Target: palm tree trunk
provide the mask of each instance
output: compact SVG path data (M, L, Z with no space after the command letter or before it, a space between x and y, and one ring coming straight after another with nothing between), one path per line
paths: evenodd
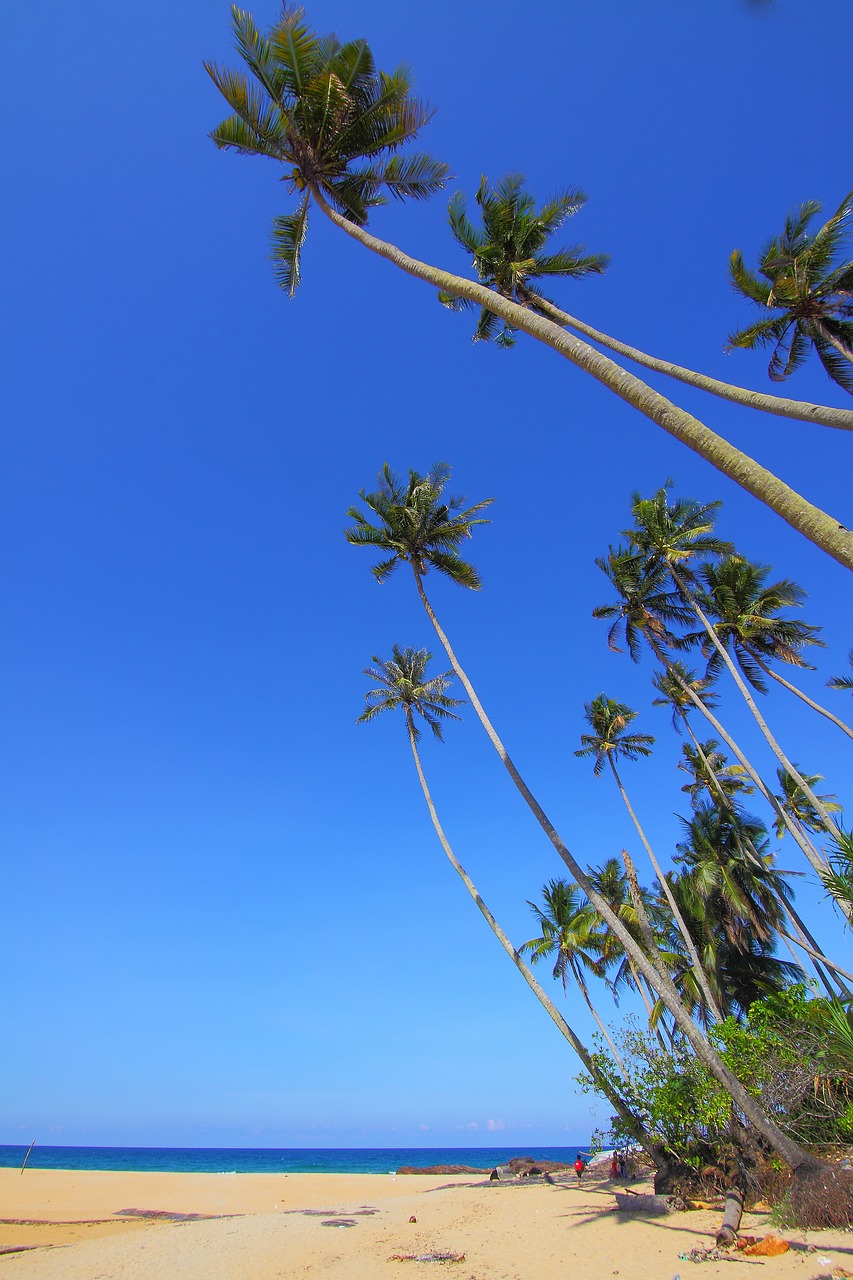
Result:
M849 737L853 740L853 729L833 713L814 701L800 689L788 681L752 652L750 655L764 672L800 699L818 713L832 722L844 732Z
M454 670L464 688L485 731L523 798L558 854L601 917L609 926L667 1008L697 1057L726 1091L746 1118L777 1153L805 1180L812 1171L828 1169L824 1162L817 1160L780 1129L759 1103L722 1061L683 1004L669 975L656 969L603 897L598 893L582 867L573 856L520 774L487 716L466 673L461 666L426 597L419 573L413 569L421 600Z
M420 784L434 828L447 858L461 879L493 933L557 1028L573 1049L598 1089L606 1096L632 1137L656 1163L655 1142L601 1069L535 978L530 969L497 922L462 865L455 856L439 820L425 776L419 754L411 710L407 707L406 714L409 740Z
M814 806L830 835L840 839L840 832L829 813L805 780L786 756L768 726L739 671L703 610L673 565L669 565L669 572L683 599L689 604L730 673L768 744L785 770Z
M482 285L417 260L351 222L331 207L317 188L311 188L318 205L333 224L367 248L409 274L433 286L469 299L493 312L514 327L547 344L571 362L580 367L775 511L779 516L847 568L853 570L853 535L837 520L813 505L764 467L719 436L699 420L683 410L605 356L545 318L503 297Z
M570 957L569 962L575 981L587 1006L609 1047L623 1079L628 1080L628 1075L625 1065L607 1028L591 1001L586 983L580 970L573 957Z
M791 903L780 893L777 897L778 902L791 921L796 933L804 940L792 939L809 954L819 980L830 996L834 995L828 979L819 961L835 971L839 968L817 949L817 944ZM685 709L681 708L681 715L686 729L717 793L719 804L734 814L734 807L716 774L700 743L694 734ZM734 829L737 846L745 861L750 861L756 866L761 866L761 859L751 841L746 839L746 848L739 833ZM846 994L846 986L836 978L835 982L842 994ZM781 929L782 936L788 939L788 935ZM792 953L795 963L797 957Z
M812 844L800 832L735 741L697 694L680 677L654 639L647 632L647 638L656 656L692 703L698 708L745 769L766 801L788 830L818 876L830 870L828 862L820 856ZM853 905L836 899L847 918L853 922Z
M634 811L612 758L608 761L621 796L654 869L656 876L669 905L692 962L698 983L706 1000L708 1007L717 1021L723 1020L719 1006L712 993L708 978L700 959L693 940L679 910L670 886L658 863L653 850Z
M781 929L783 936L805 951L815 961L815 967L819 968L818 962L823 965L853 982L853 974L846 970L823 954L816 946L813 939L809 943L809 936L798 917L794 917L795 923L799 925L797 933L802 933L802 937L793 937ZM843 998L849 998L851 993L845 984L836 979L836 984L840 993ZM830 996L835 999L835 994L830 988L826 987Z
M853 430L853 411L818 405L758 392L725 382L649 355L617 340L559 309L546 300L531 295L531 304L560 326L567 326L595 342L627 358L644 367L738 404L777 415L844 430Z

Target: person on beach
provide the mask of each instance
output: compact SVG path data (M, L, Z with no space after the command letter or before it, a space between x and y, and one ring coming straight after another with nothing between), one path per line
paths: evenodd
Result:
M577 1177L578 1185L580 1185L585 1166L584 1161L579 1154L574 1163L574 1167Z
M626 1177L626 1157L625 1153L620 1153L619 1158L619 1169L620 1177L624 1180Z
M611 1180L615 1180L618 1176L619 1170L618 1161L616 1153L614 1151L610 1165L610 1176Z

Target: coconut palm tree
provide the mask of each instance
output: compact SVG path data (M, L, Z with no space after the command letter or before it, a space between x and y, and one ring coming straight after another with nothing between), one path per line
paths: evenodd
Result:
M448 215L454 238L471 255L478 279L504 297L538 311L543 310L539 304L547 301L535 281L569 277L574 279L605 272L609 260L607 255L590 255L582 245L558 249L548 253L543 252L546 243L586 202L586 196L579 190L560 192L551 198L537 211L534 199L523 190L524 175L509 174L494 189L484 176L475 197L482 216L482 229L476 228L467 216L465 197L457 192L449 202ZM487 308L481 308L474 336L475 341L495 339L498 345L507 348L515 344L514 328ZM467 309L472 305L469 300L443 291L439 299L452 310Z
M768 373L773 381L782 381L803 364L812 346L830 378L853 395L853 259L843 260L844 240L853 218L853 191L847 194L832 217L812 234L808 228L823 206L810 200L788 214L782 235L772 240L761 253L757 274L746 268L741 250L734 250L730 260L731 281L735 289L770 315L729 336L729 348L773 347Z
M824 824L814 805L803 791L784 770L778 769L777 774L781 794L777 795L781 808L802 828L815 833L821 833L824 829ZM823 809L832 813L842 813L842 807L834 794L826 793L818 797ZM811 790L816 793L816 788L824 779L822 774L808 775L797 766ZM777 838L784 836L785 824L778 819L774 827Z
M626 1069L606 1026L591 1000L585 974L605 979L611 952L607 933L602 930L600 919L577 885L562 879L552 879L542 888L542 905L527 901L541 929L539 935L523 943L518 949L520 954L529 953L532 962L536 964L543 960L553 960L553 977L560 980L565 993L571 976L610 1048L621 1073L626 1078Z
M249 73L206 64L206 69L233 112L210 136L218 148L267 157L284 166L284 178L300 199L296 211L276 221L273 231L273 254L282 288L293 294L300 277L300 259L311 201L337 227L366 248L429 285L494 312L501 320L541 341L597 379L750 492L847 568L853 569L853 534L705 425L565 329L483 285L419 261L365 229L367 214L389 194L399 198L426 198L446 182L447 168L427 155L401 156L398 149L416 138L429 118L430 109L412 96L410 75L403 69L388 75L377 70L366 41L341 44L333 37L320 37L307 26L301 8L287 8L265 36L245 11L231 7L236 47Z
M389 74L378 72L368 44L363 39L341 44L334 36L318 37L310 28L300 7L287 7L266 34L261 34L248 11L232 6L232 25L237 49L250 75L205 62L205 69L234 112L210 134L216 146L246 155L262 155L288 167L284 179L300 199L295 213L275 218L272 245L278 283L292 297L301 279L301 252L306 237L311 200L326 202L347 220L361 227L370 210L388 199L425 199L442 188L449 174L448 166L424 154L399 156L400 149L416 139L434 111L412 96L412 76L404 66Z
M375 514L382 512L372 534L367 533L368 520L360 518L348 533L349 541L393 552L388 561L406 558L412 567L424 604L455 672L498 755L523 798L565 866L632 959L639 972L660 997L696 1055L767 1142L795 1170L791 1202L806 1204L816 1177L836 1179L834 1170L810 1154L785 1134L726 1065L692 1019L670 977L644 953L622 921L596 889L523 778L495 730L425 596L418 572L418 548L423 549L422 528L430 522L416 519L417 507L406 520L391 501L387 508L381 503L371 504L366 494L364 501ZM454 547L468 534L464 531L454 542ZM460 569L457 582L469 576ZM409 528L404 542L402 535Z
M721 795L730 801L737 795L754 793L754 788L745 781L746 772L742 765L731 764L720 750L718 741L712 738L700 743L698 748L686 743L682 745L682 759L677 765L678 769L688 774L690 780L680 789L689 795L694 808L703 803L706 795L714 803L718 803Z
M827 682L827 687L840 691L848 691L853 692L853 676L848 676L845 675L832 677ZM848 663L853 669L853 648L848 652Z
M632 1135L660 1168L665 1165L662 1155L636 1115L631 1110L538 982L491 912L452 849L442 827L427 783L418 748L421 733L418 718L425 722L439 741L443 741L442 724L448 720L459 720L455 710L463 702L448 695L450 671L428 679L426 672L432 655L424 649L401 649L395 644L389 661L373 655L374 666L363 671L373 683L365 695L366 706L356 723L365 723L388 711L403 711L407 733L421 787L436 834L448 859L494 934L560 1032L574 1050L602 1093L607 1097Z
M695 564L696 558L702 555L718 559L733 553L733 547L715 535L714 525L720 502L701 504L692 500L676 499L670 502L666 484L648 500L635 493L632 500L633 529L624 531L635 551L648 558L652 566L665 567L684 602L692 609L711 645L732 677L768 744L780 763L815 806L830 834L834 835L837 829L832 819L782 750L758 708L736 666L700 605Z
M781 616L783 610L802 606L807 594L798 584L786 579L767 584L770 567L753 563L739 556L729 556L714 564L703 565L700 574L703 585L700 598L703 610L712 620L716 636L731 652L749 683L760 692L767 692L762 675L768 676L853 738L853 729L778 673L771 664L777 662L811 670L815 669L801 654L808 645L824 645L819 638L820 628L798 619ZM709 659L708 675L716 675L722 666L722 659L703 633L689 638L700 640L705 656Z
M776 414L853 431L853 412L796 401L751 391L653 357L618 341L566 313L541 291L540 281L575 278L606 269L606 255L587 255L582 246L545 252L548 241L587 200L579 190L560 194L537 209L535 198L525 191L523 175L511 174L492 187L484 176L475 197L483 226L477 227L469 220L465 196L458 191L449 202L448 217L454 238L471 257L479 280L503 296L537 312L650 369L739 404ZM500 346L513 346L513 328L505 323L502 329L493 313L482 308L474 340L495 338ZM440 300L453 309L471 306L468 300L443 292Z
M593 609L593 616L613 620L609 634L609 647L618 651L616 636L622 629L633 660L638 663L642 652L641 638L645 640L664 670L666 685L656 685L662 692L667 693L669 685L680 691L680 699L699 710L714 731L730 750L776 815L785 822L793 838L818 874L829 866L823 857L780 806L771 789L722 723L714 714L707 696L698 690L694 675L669 655L668 648L683 647L683 641L671 628L689 617L691 612L680 593L674 593L681 602L682 616L677 615L662 582L668 575L661 560L650 558L634 550L617 547L595 562L605 573L617 593L617 601ZM685 720L689 735L698 751L698 740ZM668 612L655 615L661 600Z
M710 1008L719 1018L720 1012L712 994L698 954L685 924L680 918L677 904L623 785L616 763L620 759L631 761L650 756L654 739L652 735L627 732L638 714L627 706L601 694L590 703L585 704L585 717L593 733L581 735L581 747L573 753L579 757L594 757L593 773L597 776L608 766L642 843L649 857L662 890L680 930L685 944L697 971L697 978Z

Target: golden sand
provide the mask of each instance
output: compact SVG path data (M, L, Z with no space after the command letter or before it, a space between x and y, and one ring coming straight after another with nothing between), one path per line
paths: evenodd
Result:
M721 1261L694 1264L678 1255L713 1245L720 1214L709 1209L648 1219L615 1211L612 1186L603 1175L587 1174L580 1189L571 1182L491 1184L471 1174L448 1177L332 1174L193 1174L48 1171L28 1167L25 1173L0 1168L0 1249L0 1262L0 1280L238 1280L368 1280L452 1276L464 1280L660 1280L696 1274L696 1280L733 1279L756 1260ZM836 1265L853 1271L853 1237L837 1232L787 1233L793 1248L781 1257L764 1259L762 1280L828 1276ZM766 1215L745 1215L743 1230L759 1237L771 1229ZM212 1216L185 1220L127 1215L127 1210ZM444 1253L458 1261L415 1261Z

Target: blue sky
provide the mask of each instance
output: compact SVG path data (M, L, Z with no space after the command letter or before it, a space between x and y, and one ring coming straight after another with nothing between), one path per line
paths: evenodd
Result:
M674 477L679 493L723 501L722 533L810 590L807 618L822 625L828 650L803 683L817 697L851 645L848 575L731 483L552 352L521 339L512 353L470 343L470 318L447 314L430 292L313 218L297 300L276 290L266 253L270 219L290 206L273 165L217 153L205 135L226 113L200 61L233 62L226 4L209 0L55 7L37 0L7 15L6 101L19 123L5 137L5 498L2 1014L8 1045L0 1070L0 1142L322 1145L583 1142L599 1119L574 1086L575 1063L494 942L444 860L425 812L400 723L357 728L367 662L395 642L437 648L408 580L374 586L367 557L344 544L345 511L386 459L399 470L448 459L459 491L496 502L471 551L486 584L478 595L433 582L434 603L497 726L571 847L588 863L637 844L607 780L573 757L585 702L603 690L642 709L641 728L660 736L655 758L625 776L650 834L667 861L685 811L666 714L650 709L649 672L611 654L589 611L609 595L594 561L626 525L629 495ZM582 5L545 0L524 26L517 5L318 0L308 11L317 28L370 39L380 65L413 64L419 91L439 107L423 144L453 167L452 191L521 170L538 196L579 184L590 198L564 237L613 254L607 277L560 288L566 307L629 342L747 386L768 387L762 355L721 351L728 331L751 317L726 284L727 256L740 246L750 262L793 205L812 197L834 210L852 181L835 122L850 116L850 14L846 0ZM450 841L515 940L533 932L527 902L559 868L470 715L424 758ZM674 398L850 525L849 436L747 412L677 387ZM790 753L844 798L849 742L775 694L766 709ZM371 229L427 260L464 272L438 200L377 211ZM836 405L847 399L814 362L789 383L789 394ZM811 884L800 880L796 893L826 937L847 946ZM771 767L730 694L726 714L767 770ZM573 1022L588 1035L589 1019L570 1000ZM278 11L266 2L253 11L263 25Z

